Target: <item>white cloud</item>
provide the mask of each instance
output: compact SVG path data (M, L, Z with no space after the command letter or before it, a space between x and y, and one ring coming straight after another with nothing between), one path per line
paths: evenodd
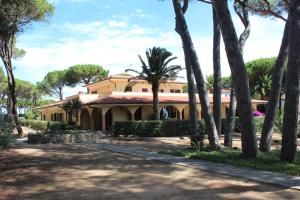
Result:
M121 73L128 68L138 68L140 65L137 55L140 54L143 56L146 49L153 46L158 46L165 47L179 58L173 64L180 64L184 67L181 39L175 32L167 32L159 29L155 30L140 26L130 24L121 20L111 20L109 21L95 21L79 24L65 23L62 29L72 35L67 38L62 38L45 46L41 46L37 47L24 42L19 44L21 48L25 48L27 53L25 57L15 61L17 68L17 73L28 73L28 80L33 82L40 81L48 71L62 69L64 69L75 64L82 64L86 63L99 64L110 71L111 74ZM277 31L283 28L283 23L277 21L264 19L257 17L252 18L252 32L245 48L245 61L249 61L256 58L265 57L276 56L279 48L282 33ZM204 74L210 74L213 72L212 61L212 36L202 37L197 36L193 38L194 44L198 54L202 70ZM226 75L230 74L225 51L222 43L222 73ZM79 88L71 89L66 88L66 93L71 94ZM240 23L237 28L239 33L243 28ZM184 76L185 72L180 73ZM235 19L236 24L239 22ZM60 27L57 31L61 31Z
M126 27L128 25L127 22L123 21L121 21L109 20L108 22L108 26L111 27Z

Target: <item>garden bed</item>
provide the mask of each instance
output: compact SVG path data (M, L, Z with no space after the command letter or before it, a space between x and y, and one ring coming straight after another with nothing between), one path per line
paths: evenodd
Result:
M216 151L202 150L204 151L196 150L165 150L160 152L160 153L173 155L181 157L203 160L228 164L240 167L246 167L261 170L279 172L293 175L300 176L300 151L297 152L297 157L296 162L292 164L290 163L280 161L280 150L273 150L268 154L260 152L259 151L257 159L245 159L243 158L240 150L224 149L224 152Z

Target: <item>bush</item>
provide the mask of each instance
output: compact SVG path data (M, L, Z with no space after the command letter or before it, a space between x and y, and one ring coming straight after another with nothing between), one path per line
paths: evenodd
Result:
M35 120L39 118L40 118L40 113L36 111L30 110L26 112L24 118L25 116L25 119L31 120Z
M256 128L256 132L260 132L261 133L265 117L263 116L259 116L252 118L254 119L254 123Z
M3 150L7 150L11 147L11 143L13 140L12 129L13 131L14 125L13 120L5 116L0 116L0 149Z
M39 120L28 120L23 118L19 120L21 121L22 126L26 126L31 128L35 130L41 131L52 132L56 132L66 130L76 130L80 129L80 127L75 125L66 124L62 122L50 122Z
M32 120L24 119L20 119L20 121L22 125L22 126L26 126L31 128L35 130L44 131L48 130L47 129L47 126L48 122L46 121L36 120L30 119Z
M47 127L47 132L52 133L56 133L61 131L70 130L79 130L80 128L79 126L75 125L66 124L62 122L48 122Z
M125 135L123 136L133 135L131 136L148 137L167 137L178 136L189 135L189 121L187 120L168 120L164 121L155 120L151 121L137 121L133 122L129 121L123 122L116 122L114 126L114 136ZM199 121L198 124L198 131L199 135L204 135L205 133L205 128L203 121Z

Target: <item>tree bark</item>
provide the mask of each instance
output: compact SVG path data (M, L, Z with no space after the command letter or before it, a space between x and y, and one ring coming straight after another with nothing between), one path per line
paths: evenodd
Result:
M152 86L153 102L153 113L154 117L153 115L154 120L158 120L160 119L159 110L159 101L158 96L159 84L154 84L153 82Z
M213 2L221 29L221 30L230 67L233 81L236 92L238 108L241 128L242 136L242 146L243 156L246 158L257 158L257 144L256 137L255 126L253 122L252 111L252 107L250 94L248 77L245 65L242 54L242 50L240 45L238 39L228 6L225 0L214 0Z
M213 64L214 72L213 77L214 75L213 92L213 115L216 127L219 136L220 138L221 132L221 124L222 126L221 119L221 111L222 107L221 98L221 92L222 87L221 78L221 74L220 53L220 49L221 35L220 28L214 8L212 5L213 15Z
M260 151L265 152L270 152L272 139L273 129L278 104L280 100L280 96L282 87L282 82L284 71L284 67L286 63L288 51L289 39L289 22L286 22L285 28L279 53L277 58L272 76L272 82L269 100L267 107L264 123L263 124L259 147Z
M187 78L188 86L189 106L189 113L190 121L189 119L190 124L189 131L191 138L191 145L193 146L195 145L199 142L198 139L197 125L198 127L197 118L196 98L195 91L195 89L194 76L190 62L190 58L187 53L188 52L184 52L185 56L185 61Z
M189 57L194 74L199 95L200 102L202 110L204 115L204 119L206 127L208 134L209 144L212 149L221 149L221 147L219 139L214 120L210 113L209 106L209 101L205 85L205 81L202 73L197 55L190 35L184 15L188 4L188 0L185 0L182 8L179 0L173 0L173 4L176 17L176 26L175 30L181 37L183 45L184 52L186 52Z
M59 96L60 100L63 100L63 88L59 88Z
M231 149L232 145L232 141L235 121L236 112L236 108L237 106L235 90L233 89L231 89L230 96L230 103L228 112L227 117L226 123L226 127L224 141L224 146L230 147Z
M289 0L289 42L288 63L287 72L286 93L283 122L283 134L282 138L281 161L294 162L296 157L297 143L297 130L298 116L299 102L300 66L300 56L299 52L300 44L300 0Z
M23 131L21 125L18 118L17 107L16 109L17 102L15 88L15 80L14 76L11 62L11 58L7 57L3 63L4 63L6 70L7 74L8 86L8 114L13 118L16 125L16 128L18 133L18 137L22 137L23 133Z
M232 79L231 91L230 96L230 100L229 109L226 122L226 129L224 141L224 146L232 147L232 142L234 129L236 112L237 107L235 87ZM251 28L251 24L249 18L248 12L246 8L246 4L244 2L240 2L240 3L234 5L234 8L236 13L240 19L244 26L244 30L240 36L239 39L239 43L241 50L242 56L243 54L243 50L246 42L249 37ZM241 8L242 9L238 9L238 4Z

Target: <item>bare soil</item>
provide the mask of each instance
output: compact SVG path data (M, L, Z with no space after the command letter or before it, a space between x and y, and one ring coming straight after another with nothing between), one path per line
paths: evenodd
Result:
M135 157L128 156L81 145L60 145L48 144L46 145L21 145L8 152L0 152L0 200L18 199L65 200L70 199L74 200L91 199L198 199L299 199L300 191L292 190L271 185L264 184L194 169L166 164L158 162ZM166 147L178 146L166 143ZM138 141L132 143L137 145Z

